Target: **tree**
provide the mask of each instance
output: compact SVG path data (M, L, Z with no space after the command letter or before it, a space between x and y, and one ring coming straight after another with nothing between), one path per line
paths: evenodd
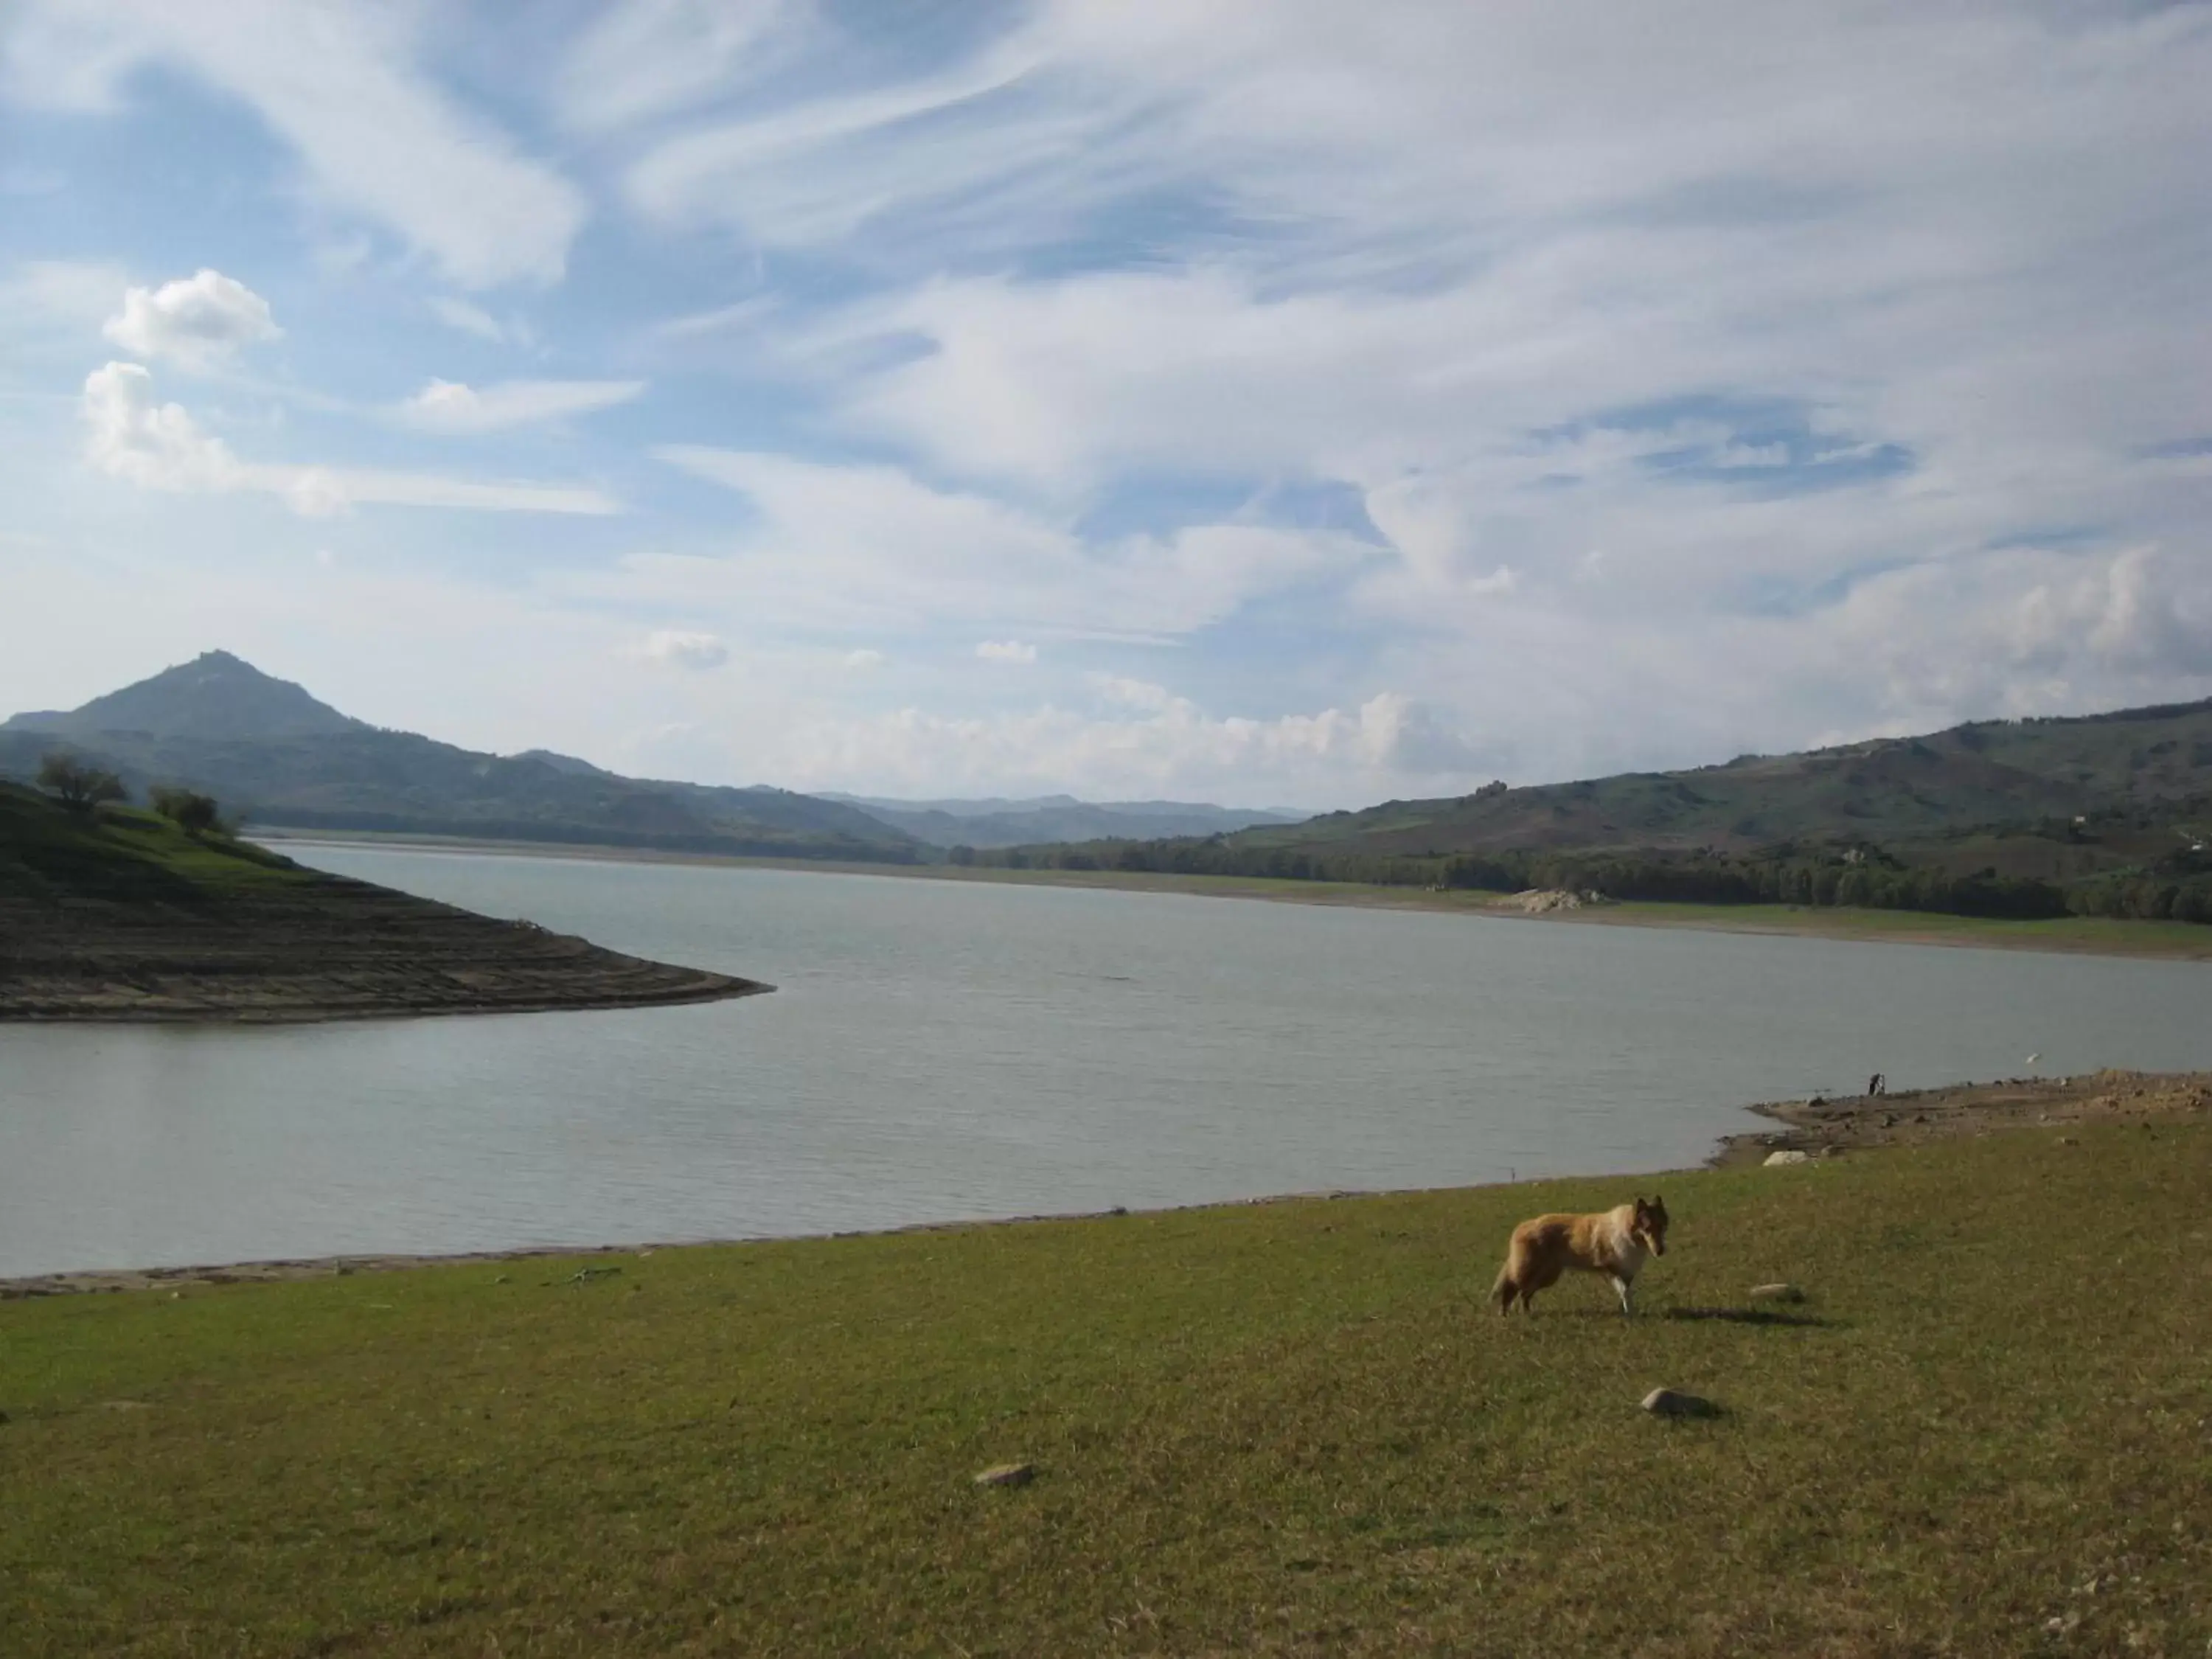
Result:
M44 756L38 775L39 787L57 797L66 810L75 814L89 815L103 802L127 800L127 793L118 777L112 771L94 768L64 752L55 751Z
M153 810L191 835L200 835L222 827L217 801L209 795L179 787L155 786L149 795Z

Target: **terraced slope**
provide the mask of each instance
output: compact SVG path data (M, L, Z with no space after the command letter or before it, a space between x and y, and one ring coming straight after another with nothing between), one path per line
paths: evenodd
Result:
M752 981L631 957L525 922L496 920L386 889L305 868L252 846L217 836L195 838L148 814L109 809L93 817L75 817L33 791L0 783L0 1019L276 1021L653 1005L726 999L769 988Z

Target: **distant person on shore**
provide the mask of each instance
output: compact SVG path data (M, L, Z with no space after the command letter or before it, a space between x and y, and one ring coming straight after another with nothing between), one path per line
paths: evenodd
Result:
M1869 1097L1885 1095L1887 1091L1886 1074L1877 1072L1870 1076L1867 1087L1866 1092Z

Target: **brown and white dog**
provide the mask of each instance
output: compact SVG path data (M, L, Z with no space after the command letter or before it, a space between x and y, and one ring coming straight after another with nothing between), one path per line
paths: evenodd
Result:
M1625 1316L1632 1314L1632 1284L1647 1257L1663 1255L1668 1218L1662 1201L1656 1194L1648 1202L1640 1197L1606 1212L1590 1214L1550 1213L1521 1223L1511 1236L1507 1259L1491 1294L1502 1314L1510 1312L1517 1297L1524 1310L1530 1310L1535 1292L1551 1287L1568 1268L1604 1273L1611 1279Z

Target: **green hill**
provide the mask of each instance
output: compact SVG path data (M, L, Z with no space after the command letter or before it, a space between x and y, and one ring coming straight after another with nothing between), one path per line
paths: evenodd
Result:
M1406 801L1207 838L1024 848L976 855L977 863L1504 889L1553 886L1627 898L1718 902L1837 903L2021 917L2085 914L2212 921L2212 701L2078 718L1972 723L1923 737L1882 739L1779 757L1746 756L1723 765L1512 789L1498 782L1464 797Z
M0 726L0 777L31 778L46 753L61 746L115 771L137 792L156 783L180 783L210 793L255 823L275 828L347 830L594 844L726 854L911 861L921 854L915 839L853 806L774 788L732 788L626 778L545 750L502 757L356 721L226 653L215 652L66 713L22 714Z
M1424 855L1595 848L1742 853L1804 838L1917 842L1988 826L2139 808L2157 811L2212 794L2212 701L2079 718L1972 723L1923 737L1878 740L1778 757L1743 757L1723 765L1512 789L1494 787L1462 798L1387 803L1362 811L1327 815L1297 825L1252 830L1232 838L1237 844Z

